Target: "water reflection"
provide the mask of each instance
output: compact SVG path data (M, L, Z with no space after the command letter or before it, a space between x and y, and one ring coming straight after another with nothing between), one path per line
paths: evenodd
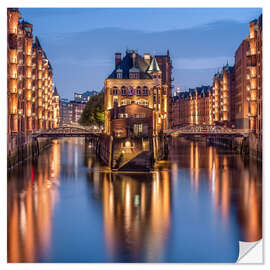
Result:
M169 176L169 172L166 168L165 170L157 171L152 174L118 174L104 173L101 178L93 172L89 174L89 180L92 181L95 194L99 194L103 204L104 226L104 230L108 256L109 261L161 261L169 232L171 215L171 193ZM143 177L144 181L141 181Z
M48 156L41 156L35 163L33 168L29 162L24 164L25 170L21 171L21 168L16 168L9 180L8 189L8 262L32 262L36 261L40 253L46 254L50 248L51 242L51 225L54 206L58 199L58 194L60 163L61 154L60 149L60 144L55 140L52 145L52 150Z
M241 227L241 236L239 240L246 241L256 241L262 238L262 209L261 205L262 195L262 184L261 180L262 174L261 165L253 161L246 161L239 155L233 153L229 150L212 146L203 141L189 141L179 138L175 138L172 142L171 152L172 166L183 167L190 168L190 182L191 188L198 192L199 188L199 184L208 179L208 189L213 199L212 202L217 215L221 213L223 224L227 223L235 208L237 213L238 221ZM189 154L189 160L187 157Z
M261 176L261 167L253 162L244 162L241 157L227 150L207 145L204 141L192 141L176 138L170 142L170 162L161 163L153 173L136 174L110 173L97 159L83 139L72 139L54 140L52 147L39 156L37 160L24 163L9 175L8 188L8 262L34 262L38 261L59 262L117 261L122 262L234 262L238 255L238 241L256 241L262 237Z

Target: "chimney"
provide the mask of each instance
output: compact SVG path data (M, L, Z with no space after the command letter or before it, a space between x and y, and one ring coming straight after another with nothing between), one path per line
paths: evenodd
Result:
M133 52L132 55L132 64L134 68L135 66L136 52Z
M122 59L121 58L121 53L115 53L115 67L120 63Z
M148 53L144 53L144 60L149 66L150 64L150 54Z

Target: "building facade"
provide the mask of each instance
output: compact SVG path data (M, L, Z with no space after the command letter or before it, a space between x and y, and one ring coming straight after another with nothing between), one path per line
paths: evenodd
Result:
M263 54L262 47L262 14L258 19L251 21L249 25L250 31L247 39L249 46L247 53L247 59L248 75L247 80L248 98L249 110L248 114L249 120L249 128L252 133L251 134L249 139L250 151L250 155L258 159L262 159L262 99L262 76L263 78L262 67L263 62L262 55Z
M172 82L173 81L172 76L172 68L173 70L172 62L170 56L169 50L167 50L167 54L165 55L156 55L155 57L162 72L162 77L161 75L162 80L162 84L163 84L167 85L167 89L168 93L167 97L168 119L168 127L171 127L173 119L172 116L173 111L172 110L172 91L173 87Z
M248 72L247 61L248 41L244 39L238 48L235 53L235 86L234 90L232 94L232 105L231 110L232 118L236 128L245 129L249 129L248 108L248 91L247 86Z
M53 114L53 128L58 128L60 125L60 97L56 88L55 86L52 98Z
M84 109L86 105L86 103L80 102L71 101L72 107L72 122L74 123L78 123L80 119Z
M234 67L230 66L228 64L222 68L222 72L220 74L219 72L214 75L213 82L213 122L217 123L221 123L227 126L231 126L231 108L232 102L231 97L234 90L235 82Z
M90 99L93 96L98 94L98 92L96 91L87 91L83 93L81 93L75 92L74 95L74 101L80 103L87 103Z
M262 125L262 14L258 19L251 21L249 25L250 32L247 38L249 48L247 52L247 65L248 69L247 86L249 94L248 96L249 110L249 121L250 129L261 137Z
M120 53L115 53L115 69L105 81L105 132L113 136L122 137L143 134L150 136L155 136L162 132L168 128L168 95L170 95L167 84L163 83L162 77L163 72L159 66L157 59L149 54L144 54L144 57L140 56L136 51L128 50L123 60Z
M72 109L72 103L69 102L68 99L66 99L62 98L60 101L60 126L67 125L72 123L72 118L73 114Z
M53 114L52 93L53 95L53 83L52 81L53 71L49 61L37 37L33 39L33 25L21 19L21 14L17 8L8 8L7 13L7 66L8 75L7 82L8 87L7 91L8 115L7 113L8 131L8 151L9 155L13 155L19 148L25 148L32 143L32 133L52 128L54 123L59 121L53 117L59 117Z
M189 91L179 93L173 97L172 108L172 127L180 127L184 125L191 125L196 124L194 125L205 124L214 124L211 122L213 113L212 106L212 90L210 86L201 86L203 87L198 87L194 89L189 89Z
M73 101L69 101L68 99L61 99L60 102L60 126L73 124L77 124L78 123L80 119L84 109L86 105L86 103Z

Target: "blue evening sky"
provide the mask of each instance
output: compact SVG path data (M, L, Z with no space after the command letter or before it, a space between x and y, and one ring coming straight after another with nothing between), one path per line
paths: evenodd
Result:
M105 79L114 68L114 52L120 52L124 55L126 49L137 49L142 56L145 51L154 54L165 54L169 48L173 63L174 86L184 90L189 88L212 83L213 74L227 62L233 65L235 51L243 39L248 35L249 29L248 23L259 16L263 11L258 8L157 8L70 8L21 8L20 11L23 18L33 24L34 34L38 36L43 47L52 65L54 72L54 80L61 97L72 98L74 91L101 90Z

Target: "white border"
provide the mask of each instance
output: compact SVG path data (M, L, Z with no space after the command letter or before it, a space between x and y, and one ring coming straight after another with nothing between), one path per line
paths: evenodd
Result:
M52 268L63 269L92 268L109 267L112 269L127 268L126 264L37 264L6 264L6 249L7 237L6 230L7 198L6 161L7 152L6 145L6 128L7 120L6 115L7 109L6 94L7 84L6 80L7 76L6 63L6 30L7 26L6 21L6 8L9 7L220 7L263 7L263 49L263 58L264 62L263 71L264 74L263 89L264 102L263 107L263 138L264 142L263 149L264 162L263 171L263 227L264 249L264 255L266 254L265 248L267 248L269 240L269 233L266 232L265 228L269 228L269 215L265 209L269 202L269 196L265 194L269 187L265 165L270 163L266 157L266 153L269 153L269 146L270 144L266 138L270 138L269 129L269 122L266 118L269 116L270 100L270 88L269 79L270 75L269 64L270 57L269 52L270 45L269 40L269 22L270 18L269 9L269 0L261 1L263 0L228 0L224 1L218 0L198 1L186 0L176 1L168 0L164 1L152 0L123 1L116 0L112 1L108 1L101 0L94 2L87 0L66 0L42 1L26 0L22 1L2 0L0 3L1 10L0 11L1 38L0 55L1 62L0 67L0 87L1 91L0 106L0 118L1 129L0 133L1 151L1 177L0 197L1 201L0 222L1 241L0 242L0 257L1 269L5 268L14 269L19 267L20 269L39 268L47 269L48 267ZM144 268L153 267L157 268L170 267L179 267L192 268L199 267L202 269L216 268L217 264L128 264L129 268ZM252 268L257 267L266 267L268 263L266 256L264 256L264 266L251 265L218 264L220 268L231 266L238 267Z

